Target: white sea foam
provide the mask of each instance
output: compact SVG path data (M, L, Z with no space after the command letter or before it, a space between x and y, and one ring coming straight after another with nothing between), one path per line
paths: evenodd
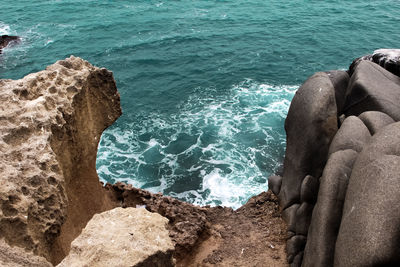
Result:
M7 35L11 34L11 31L10 26L0 21L0 35Z
M146 114L145 119L140 120L134 125L112 128L104 133L100 144L97 165L99 176L106 180L118 180L128 182L154 192L161 192L200 205L221 205L237 208L247 201L249 197L267 189L267 176L278 169L284 151L285 137L283 129L284 119L297 86L273 86L266 84L260 84L251 80L246 80L232 87L230 94L215 97L211 91L201 90L180 106L179 113L166 115L160 114Z

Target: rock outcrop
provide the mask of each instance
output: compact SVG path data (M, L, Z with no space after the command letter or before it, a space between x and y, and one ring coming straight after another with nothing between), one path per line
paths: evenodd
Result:
M0 54L2 53L2 49L13 43L19 43L21 41L20 37L16 36L2 35L0 37Z
M116 208L109 211L94 215L83 230L81 234L72 242L70 254L57 266L62 267L101 266L124 266L128 267L139 266L170 267L174 265L172 256L174 248L167 229L168 219L156 213L152 213L143 208Z
M23 248L14 246L13 248L9 245L2 239L0 242L0 266L7 267L49 267L54 266L48 262L45 258L35 255L31 252L26 252Z
M70 244L94 214L114 207L108 196L104 194L95 169L97 147L101 134L105 128L112 124L121 113L118 94L112 73L104 69L96 68L80 58L71 57L47 67L44 71L29 75L20 80L0 80L1 93L0 98L3 104L0 108L0 150L2 157L0 168L2 175L0 179L0 235L9 245L21 247L56 263L68 254Z
M360 266L398 266L400 262L400 189L399 150L400 114L400 79L398 69L400 65L400 50L378 50L372 55L363 57L354 61L349 70L350 78L341 71L331 71L327 72L335 92L335 101L332 108L331 96L325 96L324 100L315 104L317 94L326 78L317 73L307 80L294 97L285 124L287 135L287 145L283 176L272 176L269 181L274 192L278 194L283 217L288 224L288 238L287 242L288 260L291 266ZM316 111L330 111L336 109L337 113L332 121L338 121L339 129L327 138L306 133L310 132L325 132L323 112L312 113ZM310 124L314 119L320 123Z
M126 208L123 213L105 218L98 216L93 220L100 220L104 227L95 234L108 236L112 222L123 222L124 212L129 212L129 207L143 207L147 210L168 218L167 231L173 245L172 253L178 266L232 266L236 264L243 266L280 266L285 265L285 238L286 226L281 217L276 197L269 192L252 198L249 202L237 211L220 207L200 207L158 194L154 194L120 183L105 186L99 182L95 167L97 147L102 131L116 120L121 113L119 95L111 72L93 66L81 59L72 56L48 67L43 71L29 75L20 80L0 80L1 100L3 104L0 108L0 150L1 154L0 169L3 175L0 179L0 266L50 266L60 263L70 252L71 242L77 238L76 244L84 244L85 235L82 231L94 215L119 207ZM73 260L88 260L85 253L98 253L86 247L81 251L74 245L71 254L62 264L70 266ZM150 257L151 266L166 265L164 257ZM117 262L119 256L107 254L113 262ZM170 262L170 252L166 261Z
M356 66L357 66L359 62L364 61L370 61L375 63L379 65L390 72L398 76L400 76L400 49L378 49L373 52L373 54L363 56L354 60L352 64L350 66L348 71L350 75L352 75Z

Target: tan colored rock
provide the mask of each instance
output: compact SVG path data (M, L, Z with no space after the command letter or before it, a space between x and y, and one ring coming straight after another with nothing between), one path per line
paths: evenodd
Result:
M57 267L79 267L83 266L100 267L117 266L121 267L126 266L155 266L164 267L173 266L172 257L174 246L166 228L168 223L168 219L156 213L152 213L143 208L115 208L115 209L94 215L82 232L72 243L70 253Z
M45 258L38 256L33 255L31 252L27 253L24 249L17 247L12 247L7 244L4 240L0 240L0 266L5 267L49 267L54 266L48 262Z
M94 214L114 207L99 183L95 167L97 148L101 133L119 117L121 113L118 92L111 72L93 66L82 59L71 56L65 60L59 61L40 72L31 74L19 80L0 80L0 156L0 235L9 245L22 247L26 250L45 257L54 263L59 262L68 253L70 244Z

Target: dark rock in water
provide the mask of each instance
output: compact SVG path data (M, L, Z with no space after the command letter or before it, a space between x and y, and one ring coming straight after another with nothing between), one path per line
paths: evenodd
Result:
M384 113L377 111L368 111L363 113L358 117L360 118L367 127L369 130L371 135L373 135L380 129L387 125L395 122L391 117Z
M374 51L374 54L368 55L358 58L352 62L348 72L351 76L352 75L356 66L363 60L367 60L375 63L379 65L395 75L400 76L400 49L381 49Z
M3 47L4 48L8 46L8 45L14 42L15 43L21 42L20 41L20 37L16 36L2 35L0 37L0 55Z
M285 121L285 127L287 138L287 143L284 164L284 169L281 189L279 194L280 204L283 209L294 203L299 203L300 199L300 189L302 181L306 175L311 175L319 178L326 162L329 145L337 130L337 110L335 96L335 89L328 75L321 72L313 75L298 89L291 103L287 117Z
M309 225L310 227L311 218L314 206L315 205L305 202L300 205L301 206L297 209L296 216L296 234L307 236Z
M349 76L347 72L345 71L337 70L334 70L326 72L330 79L335 89L335 93L337 109L338 114L341 114L343 108L345 103L346 91L348 86L349 80Z
M272 192L276 195L278 195L279 194L282 182L282 177L277 175L273 175L268 178L268 188L270 188Z
M342 220L335 248L334 266L400 266L400 158L400 122L389 125L383 128L372 137L370 142L359 155L354 165L349 182L344 205Z
M304 179L302 183L301 188L300 199L302 203L307 202L313 204L316 202L318 191L319 186L319 182L317 178L312 177L314 176L307 175Z
M387 114L396 121L400 121L400 77L393 74L376 64L369 61L362 60L357 66L351 78L348 90L344 112L345 116L353 115L357 116L366 111L380 111Z
M364 146L370 139L371 135L368 129L362 121L358 118L354 116L350 116L345 119L342 125L333 139L329 149L329 154L336 152L341 150L352 149L358 152L360 152Z
M317 204L315 205L310 226L308 230L307 242L304 254L303 266L312 267L318 267L333 266L334 250L337 236L342 216L342 211L348 182L354 162L358 154L352 149L335 152L329 158L320 181L320 185Z
M287 241L287 248L288 260L289 264L292 263L293 263L295 256L302 252L306 243L306 237L301 235L297 235L295 236L294 236Z

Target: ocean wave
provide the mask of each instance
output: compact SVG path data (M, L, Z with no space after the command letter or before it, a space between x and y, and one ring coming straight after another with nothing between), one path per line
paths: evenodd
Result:
M10 26L0 21L0 35L10 35L11 33L11 31Z
M267 189L267 177L279 168L283 157L285 138L283 122L297 86L275 86L259 83L252 80L246 80L231 88L229 93L216 98L212 88L200 90L179 106L179 112L172 114L151 114L144 116L137 116L134 123L121 126L117 124L103 134L98 151L97 168L100 178L106 182L123 181L154 192L161 192L195 204L204 205L221 205L237 208L246 202L248 198Z

